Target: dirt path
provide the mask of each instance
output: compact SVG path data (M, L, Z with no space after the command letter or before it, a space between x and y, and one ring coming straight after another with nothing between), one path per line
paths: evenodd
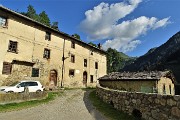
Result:
M63 96L61 96L50 102L46 104L44 104L31 108L21 110L17 111L8 112L4 113L0 113L0 120L106 120L100 113L95 110L88 99L88 97L89 91L84 91L80 89L76 89L78 90L69 90L65 91Z

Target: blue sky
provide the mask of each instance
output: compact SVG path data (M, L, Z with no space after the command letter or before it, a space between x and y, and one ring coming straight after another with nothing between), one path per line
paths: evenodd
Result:
M23 12L27 11L27 7L30 3L35 8L37 13L44 11L46 11L52 22L55 21L59 22L59 30L71 35L75 33L79 34L82 40L86 42L90 42L91 41L97 44L100 42L105 50L109 47L116 49L119 51L124 52L130 56L140 56L146 53L150 48L157 47L164 43L173 35L180 30L180 13L179 15L180 7L180 0L0 0L0 4L8 8L16 11Z

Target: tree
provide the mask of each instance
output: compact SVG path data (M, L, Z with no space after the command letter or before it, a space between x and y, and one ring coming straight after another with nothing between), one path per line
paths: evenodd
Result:
M126 65L130 63L130 61L133 61L131 60L135 58L133 58L128 56L121 52L118 52L117 50L110 48L108 48L107 52L106 50L107 54L107 72L109 73L113 72L117 72L121 70L119 69L121 69Z
M76 34L73 34L74 37L80 40L81 40L80 37L80 35L79 35L75 33Z
M92 46L97 47L97 45L91 42L87 43Z
M58 26L58 22L52 22L51 28L52 28L59 31Z
M37 13L36 15L36 11L32 5L30 5L27 7L28 9L26 13L23 12L22 14L26 15L26 16L35 20L38 20L39 19Z
M45 11L44 11L40 13L39 16L39 20L37 20L43 24L48 25L46 26L50 26L50 20L48 16Z

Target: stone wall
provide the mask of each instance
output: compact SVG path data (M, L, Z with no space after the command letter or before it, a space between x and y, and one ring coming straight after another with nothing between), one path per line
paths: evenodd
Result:
M180 96L175 95L175 96L170 95L150 94L132 92L128 92L110 89L101 87L100 85L97 85L96 92L97 94L103 101L112 105L117 109L121 111L125 112L129 114L132 114L138 117L141 117L147 120L179 120L180 118Z
M34 100L38 100L45 99L48 95L48 93L46 92L42 92L32 93L34 92L30 93L25 93L25 92L23 93L11 93L3 94L5 93L0 93L0 104L16 103L27 101Z

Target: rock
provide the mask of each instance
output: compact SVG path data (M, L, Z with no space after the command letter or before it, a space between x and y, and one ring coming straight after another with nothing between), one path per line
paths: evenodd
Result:
M174 100L170 99L167 100L167 105L172 106L176 105L176 102Z
M180 119L180 109L177 108L179 107L173 107L171 110L171 115L176 117Z
M154 119L158 118L159 114L156 110L152 110L151 112L152 116Z

